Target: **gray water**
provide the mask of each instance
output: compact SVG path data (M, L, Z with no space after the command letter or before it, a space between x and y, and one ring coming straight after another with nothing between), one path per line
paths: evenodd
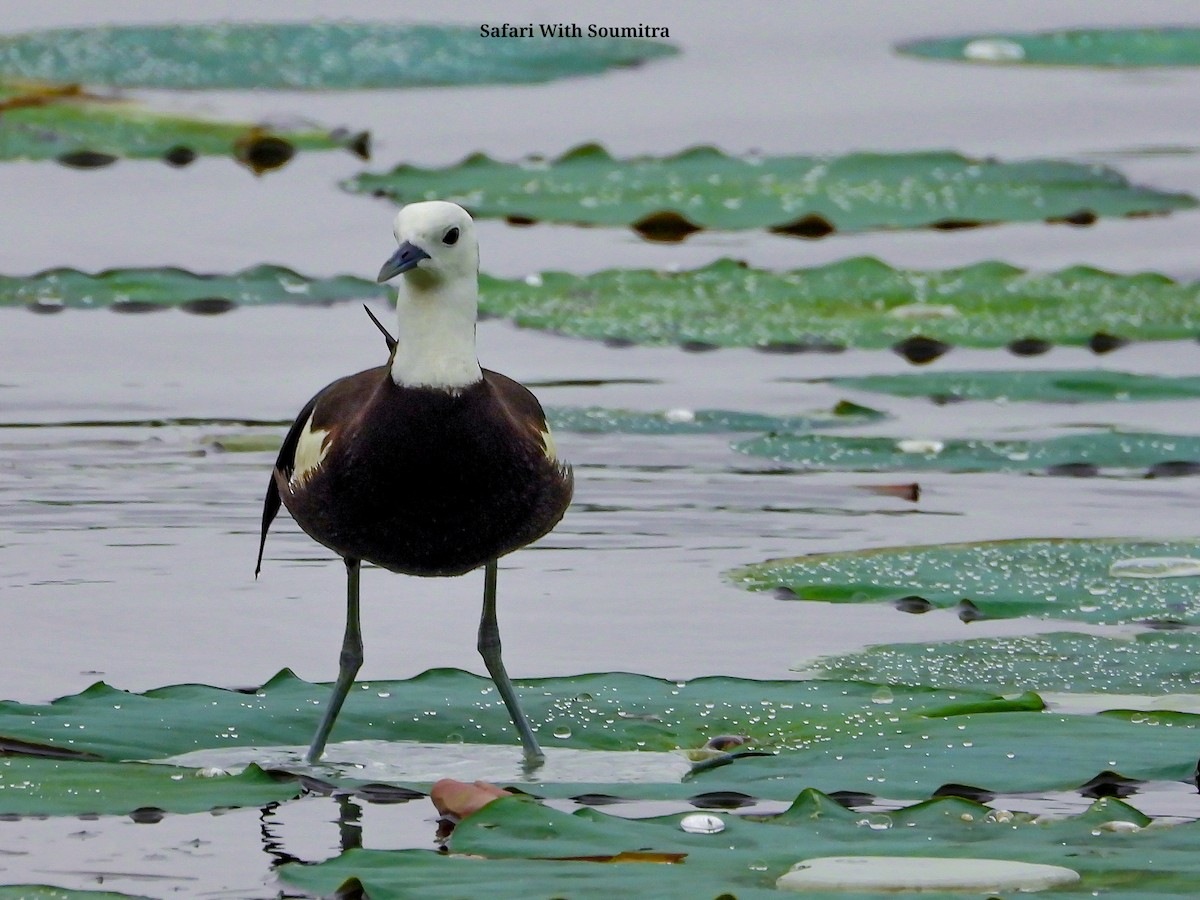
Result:
M261 500L274 454L221 452L213 441L240 428L227 420L288 420L315 390L336 377L380 362L378 334L357 307L244 309L220 316L69 311L54 317L0 309L0 426L0 442L0 698L41 703L101 680L132 691L180 682L257 685L286 665L312 681L334 677L342 622L343 568L285 519L271 536L261 579L252 578ZM715 3L577 3L577 22L667 24L684 55L641 69L538 86L331 93L139 93L165 109L372 129L377 171L401 161L446 166L477 150L506 160L597 139L616 154L669 153L703 142L732 152L807 153L944 148L1005 158L1054 156L1114 163L1137 182L1200 194L1194 127L1200 72L1007 69L922 62L893 55L891 45L914 37L992 29L1194 22L1195 3L955 2L805 3L729 6ZM1045 536L1194 536L1197 479L1135 480L929 474L918 504L862 490L911 476L784 473L730 450L728 436L650 437L560 434L559 451L577 466L577 501L552 536L502 561L499 611L507 664L515 678L623 670L679 679L714 673L779 679L812 658L877 642L950 639L1062 628L1035 621L961 623L950 611L910 617L890 608L786 603L725 584L722 570L769 557L903 544ZM220 272L269 261L313 275L372 275L392 248L390 204L340 192L335 183L364 167L346 153L308 154L260 179L225 159L203 159L183 170L130 160L84 173L41 162L0 164L0 272L157 264ZM706 407L788 414L827 406L844 397L888 409L896 418L864 431L906 437L1048 434L1081 423L1188 432L1200 430L1194 402L1065 406L932 403L859 394L807 379L910 370L890 352L774 356L733 349L693 356L676 349L614 349L484 321L479 328L481 362L537 387L542 403L657 409ZM807 242L764 234L700 234L679 245L644 244L628 231L480 223L484 270L506 277L554 268L583 273L612 266L694 267L726 254L769 268L796 268L866 253L912 268L953 266L994 258L1042 270L1080 263L1198 278L1196 211L1164 218L1105 221L1087 229L1035 224L952 232L877 233ZM274 896L258 810L216 816L169 816L151 828L115 819L0 822L0 881L97 886L154 896ZM370 569L364 575L365 679L403 678L437 665L482 671L473 641L482 577L418 581ZM163 20L262 19L259 9L240 3L69 2L38 5L0 0L0 29ZM1200 374L1200 348L1194 342L1134 345L1104 357L1061 347L1031 362L996 351L953 350L937 368L1107 368L1159 374ZM336 802L318 797L289 804L267 823L290 853L311 860L337 853ZM365 846L432 846L431 805L363 808ZM466 3L404 10L410 20L500 22L495 6ZM381 17L378 4L294 2L290 17ZM554 17L541 2L504 4L508 22ZM66 426L67 422L147 422L184 417L212 424Z

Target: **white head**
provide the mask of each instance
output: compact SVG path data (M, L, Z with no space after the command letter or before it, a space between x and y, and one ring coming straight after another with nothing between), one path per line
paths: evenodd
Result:
M463 208L444 200L413 203L402 208L395 218L394 232L400 248L385 262L377 278L381 282L402 275L397 284L398 344L390 371L396 384L458 390L482 378L475 351L475 324L477 315L479 255L473 220Z

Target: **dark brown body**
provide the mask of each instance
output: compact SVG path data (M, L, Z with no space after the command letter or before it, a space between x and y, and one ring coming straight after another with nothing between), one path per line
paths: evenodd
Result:
M344 558L367 561L396 572L424 576L451 576L465 573L544 536L561 519L572 497L573 475L545 449L545 416L536 398L518 382L484 369L482 381L457 391L396 386L385 365L340 379L319 392L301 411L282 446L264 504L262 540L282 501L305 533ZM305 477L293 479L296 449L311 414L313 431L327 430L325 459Z

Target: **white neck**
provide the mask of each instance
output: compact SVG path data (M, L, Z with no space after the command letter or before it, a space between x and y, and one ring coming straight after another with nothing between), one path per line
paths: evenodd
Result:
M478 300L477 285L474 278L447 280L429 278L422 272L413 271L400 280L397 304L398 325L397 346L390 372L393 382L401 386L459 389L478 382L483 376L476 355L475 332Z

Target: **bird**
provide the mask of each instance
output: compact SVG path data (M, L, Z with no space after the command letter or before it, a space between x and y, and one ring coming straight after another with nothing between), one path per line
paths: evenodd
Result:
M303 406L283 441L265 494L256 575L260 572L268 530L282 504L305 533L343 559L347 571L346 621L337 680L305 759L316 765L364 658L359 611L362 563L413 576L450 577L484 568L484 592L477 647L518 732L527 764L538 765L545 758L503 665L496 611L497 559L548 534L562 518L573 496L572 467L560 460L543 409L533 394L516 380L480 367L476 350L479 250L474 221L464 208L444 200L408 203L396 215L393 228L398 247L377 273L380 284L396 278L398 334L394 339L367 310L388 341L389 362L333 381Z

